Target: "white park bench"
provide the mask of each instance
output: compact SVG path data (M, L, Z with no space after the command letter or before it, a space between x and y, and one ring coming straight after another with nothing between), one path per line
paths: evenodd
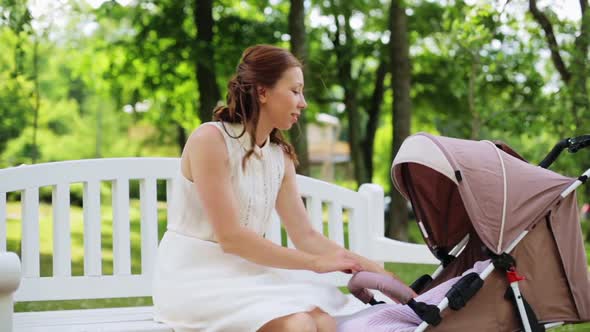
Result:
M179 180L179 158L115 158L68 161L0 169L0 332L27 331L172 331L171 327L152 321L152 307L134 307L13 313L14 302L31 301L118 298L151 296L151 281L155 255L158 243L158 221L157 180L165 180L167 198ZM395 241L384 237L384 197L382 188L374 184L365 184L356 192L325 182L298 175L298 184L314 226L321 231L323 226L323 205L327 207L328 237L342 244L345 238L343 211L348 212L349 248L378 262L437 263L425 246ZM83 183L83 275L72 275L72 241L70 223L70 184ZM39 191L42 186L52 189L52 276L40 276L40 214ZM100 185L102 181L111 183L112 199L111 205L113 213L113 274L104 275L102 270ZM138 180L140 185L141 273L131 273L130 180ZM7 250L7 195L11 192L20 192L22 217L22 233L20 257ZM345 286L350 276L340 273L317 275L338 286ZM277 243L281 244L281 233L279 220L275 213L272 225L266 236ZM359 308L350 303L347 313Z

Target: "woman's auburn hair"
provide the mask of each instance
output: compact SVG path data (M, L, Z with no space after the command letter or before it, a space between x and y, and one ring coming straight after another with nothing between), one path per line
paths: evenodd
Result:
M256 130L260 115L260 109L258 91L258 87L273 88L284 72L289 69L295 67L302 68L302 64L292 53L282 48L270 45L256 45L248 48L244 51L235 73L228 83L228 89L226 99L226 105L217 106L213 112L213 120L230 123L239 123L243 125L243 131L237 136L233 136L224 129L229 136L236 139L243 136L247 130L251 137L251 145L242 160L242 168L245 168L246 161L254 153ZM293 161L298 166L298 158L292 145L286 141L280 130L274 128L269 135L270 143L278 144Z

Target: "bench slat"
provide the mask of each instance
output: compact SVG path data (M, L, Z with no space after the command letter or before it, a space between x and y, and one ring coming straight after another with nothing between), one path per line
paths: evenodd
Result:
M306 208L313 228L321 234L323 234L323 228L322 205L322 201L318 197L314 196L306 197Z
M130 215L129 210L130 206L129 185L129 179L123 178L113 180L112 185L113 222L113 273L116 275L126 275L131 274L131 258L130 235Z
M281 230L280 219L278 215L274 209L271 215L271 224L270 222L269 228L265 234L266 238L272 241L276 244L281 245Z
M159 178L171 178L177 174L180 167L180 158L151 158L111 158L76 160L29 165L0 169L0 192L8 192L17 191L31 187L40 187L54 185L58 183L78 183L90 181L99 181L112 180L122 177L137 179L150 177Z
M356 208L350 209L349 216L349 224L348 222L349 232L348 234L349 238L349 246L351 250L361 254L365 254L362 247L367 238L364 236L368 233L365 232L367 226L366 224L366 207L362 204Z
M84 221L84 275L89 276L99 276L102 274L101 257L101 221L100 198L100 181L90 181L84 183L83 205Z
M31 331L33 330L46 332L81 331L132 331L136 332L140 331L147 332L163 331L172 332L172 328L168 327L153 320L153 307L134 307L132 308L117 308L82 310L69 310L38 312L25 312L15 314L14 324L16 331Z
M290 238L288 236L287 239L287 247L290 248L296 248L294 244Z
M344 244L344 238L343 219L342 206L335 202L329 202L328 219L328 235L330 239L343 246Z
M0 192L0 252L5 252L7 248L7 210L6 193L2 192L1 194Z
M53 186L52 193L53 223L53 276L71 276L71 243L70 220L70 197L69 184L64 183Z
M140 180L141 232L141 260L142 274L147 275L151 275L153 270L158 242L157 233L157 226L158 222L157 215L157 183L155 178L148 178Z
M295 246L288 234L287 235L287 247L290 248L295 248Z
M359 193L336 185L319 180L307 177L301 175L297 175L297 183L300 194L304 197L315 197L323 201L331 201L336 200L346 208L352 208L359 205Z
M175 193L177 189L181 184L178 177L175 177L173 178L166 179L166 201L167 205L166 212L166 222L167 222L172 219L171 218L171 209L169 209L173 195L173 193Z
M88 310L70 310L39 312L25 312L15 314L14 325L16 331L61 332L66 331L72 332L105 331L164 332L173 332L172 328L168 327L153 320L153 307L134 307L132 308L94 309Z
M135 297L152 296L151 291L152 279L145 276L132 274L134 275L121 275L117 276L109 275L104 275L99 278L94 276L54 277L23 278L15 294L15 301L34 301L57 300L97 299L106 298Z
M40 259L39 254L40 250L39 221L39 192L37 187L25 189L22 195L22 202L21 206L22 210L22 235L21 244L22 252L21 256L22 262L22 273L24 277L39 277L40 273Z

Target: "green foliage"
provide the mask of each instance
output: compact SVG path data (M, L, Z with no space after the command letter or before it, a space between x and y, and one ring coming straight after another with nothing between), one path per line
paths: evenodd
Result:
M18 137L26 125L27 121L26 113L22 110L30 109L29 98L25 93L27 89L22 87L30 84L21 78L10 79L6 76L10 76L5 72L0 72L0 118L3 118L0 122L0 153L6 148L6 144L12 139Z
M19 62L23 60L16 48L23 49L27 45L22 45L19 35L12 30L5 27L0 26L0 120L0 154L6 147L7 142L19 135L25 127L29 119L28 115L32 105L31 92L33 87L32 83L23 73L18 71ZM0 165L3 163L0 159Z
M105 155L112 157L127 157L141 154L141 141L129 141L127 129L131 127L132 119L126 114L122 112L114 113L112 105L92 96L87 99L83 106L88 114L80 116L79 105L73 100L62 100L50 105L50 100L42 105L40 112L38 139L40 143L38 152L41 161L55 161L92 158ZM10 141L5 151L0 156L9 165L14 165L31 162L30 145L32 134L32 128L26 128L19 137ZM97 122L97 116L101 118Z
M64 40L40 39L41 60L40 79L42 112L54 112L55 116L43 123L55 136L74 134L87 136L94 126L67 127L66 123L76 123L73 119L56 120L61 114L59 105L74 99L77 112L87 121L97 120L95 103L100 102L117 114L126 105L137 111L136 103L149 102L149 112L135 112L128 117L131 121L115 118L121 129L125 126L146 126L156 128L154 143L175 143L177 124L189 131L200 123L195 111L199 101L195 77L195 61L199 61L198 49L194 43L196 31L192 1L141 1L125 7L114 1L107 1L97 9L72 1L68 24L60 33ZM512 142L525 133L538 138L549 125L562 136L574 130L567 111L570 98L560 90L550 93L543 89L555 71L550 62L542 61L540 54L546 47L542 32L530 19L518 20L507 7L503 12L489 5L471 5L461 1L452 6L430 1L409 2L408 14L412 49L414 119L412 128L460 137L469 137L472 133L468 104L469 74L476 57L475 108L482 121L481 138L489 138L493 135ZM355 19L354 40L348 53L353 62L353 79L357 80L359 105L361 110L367 107L378 62L387 54L387 3L373 0L352 2L334 1L312 1L307 9L309 62L306 92L310 106L308 111L311 121L317 112L327 112L339 116L346 126L345 114L337 109L343 92L337 74L338 63L333 51L334 17L348 13ZM4 0L0 17L0 44L5 52L0 52L0 105L3 119L0 146L19 136L23 129L32 122L32 55L31 22L35 21L27 10L26 3ZM242 50L251 44L266 43L287 46L287 19L290 4L286 1L224 1L214 2L213 13L215 21L214 44L220 89L233 72ZM558 34L571 35L577 31L576 22L560 21L548 11ZM386 134L375 157L376 167L385 171L389 160ZM391 125L389 99L383 102L380 132ZM573 55L573 38L564 38L563 51ZM96 25L88 32L82 32L80 28L89 22ZM19 151L25 151L26 140L20 138ZM380 182L388 183L384 175L376 175ZM525 31L531 38L521 38L520 31ZM21 71L17 77L13 75L17 67Z
M178 156L184 136L201 123L196 111L201 101L195 70L197 62L208 60L200 56L201 45L195 43L194 1L154 0L135 1L126 7L115 1L105 1L98 9L79 1L60 2L64 24L58 24L43 16L32 17L26 1L0 0L0 168L30 162L34 154L39 155L38 162L101 157L154 156ZM421 131L462 138L504 140L533 163L538 163L559 139L590 131L588 122L575 123L576 113L573 104L574 87L563 83L550 60L543 30L513 1L500 8L491 2L455 1L451 4L438 1L407 1L412 73L412 134ZM305 93L309 105L304 114L311 123L319 112L331 114L342 120L341 140L348 140L347 110L343 109L344 87L353 87L362 124L366 123L379 62L389 60L388 1L314 1L306 2L308 53ZM222 95L245 47L260 43L288 46L287 23L289 1L220 0L213 3L214 32L215 70ZM372 181L391 189L390 167L392 160L392 101L391 76L387 73L373 156L374 172ZM575 58L587 63L588 59L575 50L575 37L580 33L579 22L561 19L545 6L544 11L554 26L560 45L560 52L570 68ZM337 36L334 21L343 22L345 15L351 18L353 35L342 58L351 60L351 82L339 79L340 59L336 56L334 40L346 42L343 30ZM587 149L574 155L564 154L551 169L574 177L590 166ZM353 189L357 186L351 176L351 165L341 165L337 170L337 183ZM39 116L37 127L37 146L33 146L33 124L38 82ZM581 201L589 201L589 189L577 192ZM33 65L35 44L38 50L38 69Z

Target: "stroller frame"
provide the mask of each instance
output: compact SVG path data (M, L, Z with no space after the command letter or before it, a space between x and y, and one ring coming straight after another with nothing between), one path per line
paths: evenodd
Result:
M437 325L442 321L441 312L450 307L455 311L461 310L482 288L488 297L508 282L501 318L509 321L510 329L519 325L526 332L538 332L570 322L590 321L590 303L584 255L575 254L584 250L583 239L573 240L572 245L559 245L558 240L579 231L577 220L572 219L576 207L574 198L566 198L589 178L590 168L576 179L550 172L537 170L504 143L485 141L476 142L419 134L412 142L402 145L392 167L392 177L397 188L412 204L422 235L433 253L442 262L433 274L420 277L409 288L398 281L368 272L359 272L349 281L349 289L360 301L374 305L379 304L367 289L378 290L390 298L411 308L422 321L414 331L424 331L430 324ZM543 269L536 271L551 278L560 278L569 292L568 300L553 303L568 309L555 316L551 314L553 309L536 300L538 316L521 294L519 281L525 279L516 272L516 259L524 258L524 271L532 272L532 265L527 265L526 252L551 239L557 241L551 250L565 252L551 257L551 251L543 251L555 266L562 265L562 275ZM443 281L484 257L489 257L492 261L482 270L465 274L454 283L437 305L416 301L411 294L422 292L435 279ZM565 148L573 152L590 145L590 135L560 141L540 164L540 168L548 168ZM480 204L473 199L472 184L477 184L478 173L473 171L478 165L501 181L484 182L488 195L483 197L492 201L484 213ZM452 153L466 156L465 152L475 149L489 153L491 146L495 152L474 164L459 164L452 157ZM428 198L444 189L448 190L446 206ZM547 285L541 276L523 287L539 290ZM530 190L512 192L508 188L508 178ZM531 185L522 181L528 174L540 185ZM529 240L523 242L523 251L511 252L530 234ZM425 179L433 171L441 176L430 178L432 182L411 179ZM533 231L543 218L548 223L538 231ZM524 209L523 213L517 214L524 204L534 204L532 209ZM446 143L455 148L443 153L441 149ZM480 296L474 303L475 308L483 308ZM501 273L495 275L485 286L484 282L496 270ZM444 229L439 222L428 223L433 220L445 220ZM468 310L458 315L464 317L474 312ZM500 150L514 158L504 159ZM517 202L508 201L508 191ZM461 328L455 322L451 321L451 328ZM574 267L584 263L583 271ZM416 163L410 174L410 163ZM508 309L509 302L517 308ZM506 315L509 312L517 312L515 316ZM565 295L559 291L552 295ZM456 265L452 262L461 256ZM542 185L545 179L549 181L547 185ZM467 181L459 186L464 177ZM453 248L448 252L445 246ZM494 210L490 215L490 205ZM487 248L483 253L479 248ZM510 241L506 246L503 240ZM564 199L568 204L561 204Z
M518 309L521 321L524 327L524 332L532 332L532 329L529 320L518 285L518 281L512 281L510 285L514 294ZM565 198L580 186L585 183L587 178L590 177L590 169L589 169L582 174L583 175L562 192L560 196ZM504 253L509 254L522 240L529 232L525 230L508 246ZM497 268L492 261L486 269L479 274L481 279L484 280ZM457 252L457 256L466 245L469 237L467 234L458 245L454 247L450 254ZM441 312L448 308L449 304L449 300L446 296L437 306L440 312ZM413 332L423 332L429 325L427 322L423 321ZM548 323L543 326L546 328L550 328L562 325L565 323L564 322ZM433 274L433 278L437 277L443 269L441 264Z
M568 138L563 140L558 143L544 160L540 163L540 167L547 168L556 160L559 155L565 148L569 148L572 153L590 145L590 135L585 135L572 139ZM532 332L534 331L530 321L531 318L527 313L522 295L518 285L519 280L525 279L517 275L515 270L506 273L512 273L512 277L508 275L509 282L515 301L518 311L520 321L525 332ZM585 183L590 175L590 167L560 194L561 198L565 198L573 192L580 186ZM508 256L530 231L524 230L519 236L510 243L502 253ZM452 257L457 257L466 246L469 239L469 233L448 253ZM485 280L497 267L493 261L479 275L480 279ZM445 296L437 306L439 314L449 307L449 298ZM431 281L441 274L447 262L443 262L434 272ZM429 322L423 321L413 332L422 332L429 326ZM556 327L564 324L564 322L553 322L542 325L544 329ZM428 233L420 220L419 227L425 238L428 238ZM501 161L502 156L498 155ZM505 182L503 187L506 188ZM503 211L503 219L505 212ZM504 166L502 161L502 168Z

